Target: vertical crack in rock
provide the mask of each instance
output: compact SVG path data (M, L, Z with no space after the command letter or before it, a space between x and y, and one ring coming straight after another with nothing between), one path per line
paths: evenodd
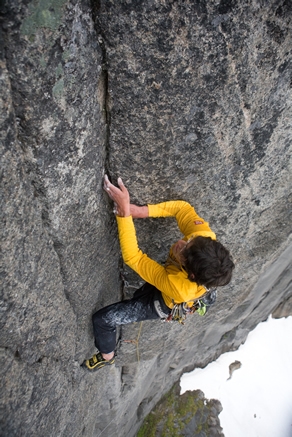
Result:
M97 40L102 53L102 69L99 81L99 101L102 111L103 119L105 124L104 147L104 168L105 174L111 174L110 167L110 133L111 119L110 104L109 81L108 60L106 46L105 42L106 38L103 31L98 17L100 10L100 0L91 0L91 4L92 18L97 36ZM120 297L122 300L125 296L124 285L123 279L120 282ZM118 267L121 272L124 268L124 264L122 259L120 258ZM120 332L118 338L118 343L120 340Z
M104 167L105 173L110 173L110 125L111 121L110 106L109 85L109 81L108 64L106 47L105 42L105 38L98 18L98 14L100 9L100 0L91 0L92 17L95 29L97 36L97 40L102 52L102 69L100 77L99 86L99 100L105 125L104 148Z

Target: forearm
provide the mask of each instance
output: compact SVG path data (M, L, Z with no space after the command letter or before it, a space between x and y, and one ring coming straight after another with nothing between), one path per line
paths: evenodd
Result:
M175 200L173 201L169 201L163 202L156 204L150 204L148 205L149 211L149 216L152 217L177 217L177 215L179 215L181 211L185 211L187 208L187 211L191 210L194 211L190 204L184 201L180 200Z
M149 215L148 206L140 206L132 204L130 204L130 212L133 218L145 218L149 217Z
M178 200L176 201L168 201L153 205L149 204L148 206L149 212L149 217L175 217L177 221L179 227L182 233L186 236L190 235L195 232L199 232L203 231L212 232L209 226L208 222L206 222L198 215L194 209L188 202ZM215 239L215 233L214 236Z

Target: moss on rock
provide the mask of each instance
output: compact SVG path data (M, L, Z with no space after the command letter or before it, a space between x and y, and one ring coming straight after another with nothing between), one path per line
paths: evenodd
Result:
M198 436L223 436L218 415L222 409L220 402L213 400L206 400L203 394L200 390L194 391L188 391L180 396L180 390L179 383L176 383L170 391L160 400L156 406L148 415L145 419L142 426L138 432L137 437L165 437Z

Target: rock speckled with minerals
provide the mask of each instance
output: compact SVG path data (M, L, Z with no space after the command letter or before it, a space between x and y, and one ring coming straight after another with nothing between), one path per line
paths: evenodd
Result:
M291 209L292 79L291 2L284 0L253 1L203 0L90 1L86 0L3 0L1 4L0 114L1 124L1 337L1 419L0 434L4 437L70 436L135 437L148 413L178 380L183 371L205 365L226 351L235 349L246 339L248 332L272 313L278 316L291 314ZM102 178L106 171L114 181L121 175L134 203L153 203L170 199L184 199L192 204L234 256L236 267L232 283L219 292L218 301L205 317L193 316L183 326L158 322L129 325L119 331L116 365L90 375L79 365L95 351L90 317L97 309L131 295L134 289L121 281L120 269L131 286L140 285L140 279L122 265L113 208L102 189ZM158 262L164 262L170 245L181 236L173 219L135 220L140 247Z

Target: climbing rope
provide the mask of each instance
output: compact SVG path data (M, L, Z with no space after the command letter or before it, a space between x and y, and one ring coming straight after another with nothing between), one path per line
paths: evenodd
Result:
M136 348L137 358L138 363L140 362L139 345L139 340L142 328L143 322L142 320L140 323L140 325L137 338L134 340L121 340L126 343L131 343L136 344Z

